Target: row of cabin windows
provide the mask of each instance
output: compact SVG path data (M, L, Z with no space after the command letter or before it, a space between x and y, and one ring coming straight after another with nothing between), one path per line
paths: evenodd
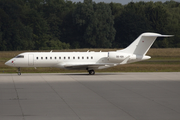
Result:
M93 57L77 57L77 59L86 59L84 58L89 59L93 59ZM59 57L59 59L66 59L66 57ZM39 58L42 59L44 58L42 57L37 57L36 56L37 61ZM45 59L48 59L48 57L45 57ZM53 57L50 57L50 59L53 59ZM57 57L54 57L54 59L57 59ZM67 59L70 59L70 57L67 57ZM72 58L75 59L75 57Z

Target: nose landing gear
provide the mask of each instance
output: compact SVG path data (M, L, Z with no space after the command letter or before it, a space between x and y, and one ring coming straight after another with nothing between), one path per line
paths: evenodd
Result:
M19 77L21 75L21 71L19 66L18 68L18 72L17 70Z

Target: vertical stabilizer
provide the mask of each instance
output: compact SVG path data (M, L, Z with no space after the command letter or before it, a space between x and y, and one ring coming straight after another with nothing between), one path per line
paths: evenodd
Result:
M133 42L126 48L122 50L118 50L117 52L123 52L132 54L141 55L145 55L156 39L158 37L172 37L172 35L163 35L156 33L144 33L142 34Z

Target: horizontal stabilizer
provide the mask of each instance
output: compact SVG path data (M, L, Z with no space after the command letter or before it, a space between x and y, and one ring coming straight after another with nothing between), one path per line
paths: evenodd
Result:
M163 35L159 34L155 35L155 34L150 35L152 34L148 35L149 34L145 35L147 34L143 35L144 36L145 36L149 37L147 36L152 37L173 37L175 35Z

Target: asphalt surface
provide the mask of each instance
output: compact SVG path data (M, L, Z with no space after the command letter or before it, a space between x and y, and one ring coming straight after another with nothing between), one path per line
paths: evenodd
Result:
M155 72L157 73L96 73L96 75L89 75L85 73L79 74L72 73L64 74L59 73L47 74L44 73L32 74L22 73L21 77L16 74L0 74L0 120L180 120L180 72L167 72L161 73Z

